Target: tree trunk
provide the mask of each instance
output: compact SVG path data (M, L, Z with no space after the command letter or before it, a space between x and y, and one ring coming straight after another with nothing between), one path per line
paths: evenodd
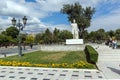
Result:
M82 27L83 28L79 28L79 38L83 38L84 36L84 28Z

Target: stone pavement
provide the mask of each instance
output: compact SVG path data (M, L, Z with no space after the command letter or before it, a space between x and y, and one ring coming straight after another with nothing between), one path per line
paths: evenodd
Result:
M52 68L43 68L27 67L12 67L6 66L8 67L2 66L0 66L0 80L106 80L104 76L100 71L93 69L68 69Z
M100 69L105 76L105 78L108 80L112 80L110 79L115 80L120 80L120 65L119 67L120 63L120 49L112 49L111 47L101 44L103 45L92 45L97 51L99 54L98 62L97 65L99 69Z

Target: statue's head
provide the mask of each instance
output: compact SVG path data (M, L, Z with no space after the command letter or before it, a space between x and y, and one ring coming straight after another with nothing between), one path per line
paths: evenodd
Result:
M76 23L75 19L73 19L73 23Z

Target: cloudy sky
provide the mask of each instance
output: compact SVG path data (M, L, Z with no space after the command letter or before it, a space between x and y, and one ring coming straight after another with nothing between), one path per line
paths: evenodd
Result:
M95 8L96 10L96 11L93 17L91 22L91 26L88 28L88 32L97 30L101 28L105 29L106 31L111 30L115 30L119 28L120 28L120 0L0 0L0 28L5 29L11 26L11 20L14 16L17 20L23 18L23 16L27 16L28 20L26 28L24 28L24 31L31 32L40 32L48 28L51 30L53 30L55 27L60 29L64 29L71 30L71 27L69 21L68 23L67 15L60 13L61 7L62 9L63 4L72 4L76 2L79 2L83 7L90 6ZM21 21L22 23L22 20Z

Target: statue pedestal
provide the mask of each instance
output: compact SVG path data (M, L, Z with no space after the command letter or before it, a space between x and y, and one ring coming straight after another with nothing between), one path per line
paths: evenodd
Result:
M84 44L83 39L66 39L66 44L83 44L83 42Z

